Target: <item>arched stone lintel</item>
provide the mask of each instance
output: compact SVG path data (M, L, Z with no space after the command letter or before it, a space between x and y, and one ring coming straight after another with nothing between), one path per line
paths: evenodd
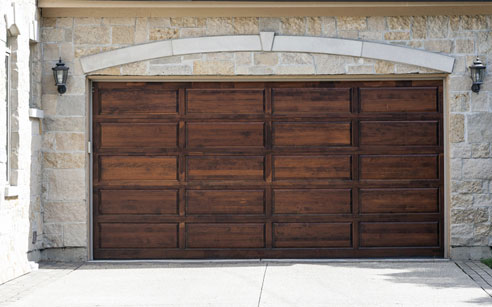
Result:
M250 51L265 52L295 52L340 55L368 58L395 62L423 67L448 73L452 72L455 59L452 57L427 51L404 47L366 41L332 38L301 36L276 36L271 32L263 32L258 35L243 35L217 36L168 40L155 42L132 46L87 56L80 58L83 71L87 73L106 68L135 62L179 55L219 52L246 52Z

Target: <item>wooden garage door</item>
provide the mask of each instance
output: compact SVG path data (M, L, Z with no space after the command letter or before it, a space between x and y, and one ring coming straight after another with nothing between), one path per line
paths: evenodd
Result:
M396 81L392 82L361 82L163 83L95 83L93 93L93 126L94 152L93 184L94 258L99 259L210 258L278 258L443 256L443 180L442 81Z

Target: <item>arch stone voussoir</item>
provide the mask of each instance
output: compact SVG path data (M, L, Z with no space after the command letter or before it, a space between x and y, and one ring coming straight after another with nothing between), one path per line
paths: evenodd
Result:
M293 52L340 55L382 60L418 66L448 73L452 72L455 59L453 57L422 50L386 44L357 40L303 36L275 36L273 32L263 32L258 35L237 35L190 38L161 41L132 46L82 57L80 61L84 73L90 73L98 70L120 65L159 58L182 55L218 52L249 52L253 51L264 52Z

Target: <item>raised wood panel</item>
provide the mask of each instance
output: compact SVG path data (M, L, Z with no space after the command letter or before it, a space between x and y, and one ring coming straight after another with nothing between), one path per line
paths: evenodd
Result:
M104 248L176 248L177 246L178 228L176 223L100 223L99 226L100 231L99 236L99 247Z
M254 223L246 223L224 224L217 223L213 224L198 224L192 223L186 225L186 246L190 248L260 248L265 246L265 229L264 224Z
M276 214L336 214L351 213L351 189L273 189L274 196L273 211Z
M187 109L187 113L229 114L262 114L264 110L264 89L188 89L186 93Z
M345 145L351 145L351 124L347 122L319 123L311 123L277 122L273 124L273 146L322 146Z
M438 112L437 88L360 88L360 106L361 112Z
M437 222L425 222L413 223L409 222L395 223L360 223L360 247L424 247L439 246L439 226Z
M264 146L264 122L238 123L207 122L205 123L187 123L187 147L262 147Z
M274 114L281 114L310 113L314 114L333 113L350 112L350 89L306 88L274 88L272 91L272 106Z
M351 223L273 223L273 237L274 247L289 248L298 248L307 247L312 248L335 247L351 247L352 243L351 227Z
M159 123L101 123L101 133L100 148L173 148L177 147L177 123L171 123L167 124Z
M347 155L334 155L332 156L274 156L274 180L291 179L351 179L351 157Z
M439 179L438 155L365 155L360 157L360 179L380 179L384 180L413 179Z
M174 156L100 156L100 178L103 181L142 180L177 180L177 158Z
M140 215L150 214L157 215L176 215L178 212L178 190L100 190L100 202L98 206L100 214L105 214L112 215L117 214Z
M264 190L187 190L186 193L187 202L186 213L192 215L200 214L204 215L227 214L264 214L264 205L265 199Z
M187 177L188 180L223 180L227 179L244 180L263 180L264 176L264 156L191 156L187 158L187 168L188 172Z
M361 213L422 213L439 212L439 189L435 188L412 188L404 189L401 188L397 189L361 189L359 193L359 204Z
M171 90L150 88L146 87L147 88L130 88L128 89L122 88L110 90L101 90L100 109L100 114L108 115L127 114L168 114L177 113L178 103L178 94L177 90Z
M433 145L439 145L439 138L438 121L360 121L360 145L390 145L411 146L422 145L420 146Z

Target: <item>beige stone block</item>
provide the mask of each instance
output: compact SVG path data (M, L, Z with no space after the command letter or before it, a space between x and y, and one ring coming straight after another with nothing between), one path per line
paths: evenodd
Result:
M436 52L447 53L451 53L452 47L452 41L450 40L429 40L424 42L424 48L429 51Z
M44 234L43 245L46 248L52 248L63 247L63 234L61 233L59 234Z
M54 28L43 28L41 34L41 38L42 42L46 43L51 42L59 42L64 41L65 37L65 31L64 29Z
M77 25L100 25L102 21L102 18L96 17L78 17L74 18L74 24Z
M110 44L110 28L106 26L75 26L74 41L75 44Z
M47 186L45 193L45 200L50 201L85 201L86 197L86 192L85 169L44 169L44 181Z
M43 166L46 168L68 169L79 168L83 168L85 164L85 153L57 153L45 152L43 156Z
M46 44L42 44L43 48L43 58L46 62L46 60L55 61L59 59L60 55L59 49L59 45L55 43L56 44L52 44L44 43Z
M385 17L381 16L370 16L372 17L367 17L367 27L369 31L376 31L381 32L385 30L386 30L386 22Z
M427 37L430 38L444 38L448 37L448 33L449 17L447 16L428 16L427 19Z
M56 115L56 111L57 101L58 95L51 95L47 94L49 95L42 95L41 98L41 102L45 117L46 116Z
M255 53L254 56L254 64L256 65L260 65L273 66L278 64L278 55L275 53Z
M275 70L275 73L279 75L311 75L316 73L315 70L314 65L289 65L287 66L277 66Z
M129 17L114 17L106 18L106 17L102 19L102 24L105 25L121 25L134 26L135 24L135 18Z
M450 94L450 111L453 112L465 112L469 111L470 105L470 96L469 92L456 92Z
M58 117L54 118L44 118L43 121L46 131L52 131L75 132L85 132L85 117Z
M350 57L342 56L328 55L314 54L313 56L315 61L316 71L319 74L342 74L346 73L346 64L354 63L354 58Z
M304 35L306 31L306 21L304 17L285 17L281 18L281 33L284 35Z
M60 55L65 62L69 62L74 60L74 55L73 44L69 43L63 43L61 44L60 45Z
M45 75L42 80L42 94L58 94L56 87L54 84L53 77L49 75ZM51 67L54 66L54 62L53 64L49 63L48 67L46 67L45 71L50 71Z
M52 136L56 145L56 151L85 151L86 147L85 140L85 133L57 133Z
M487 111L492 110L492 108L490 108L489 97L489 93L483 90L478 93L473 93L471 96L471 110L474 111Z
M213 60L222 61L232 61L234 58L234 53L224 52L219 52L217 53L213 53L205 54L204 56L207 61Z
M370 65L365 64L361 65L351 65L347 66L347 73L350 74L374 74L375 71L374 66L375 65Z
M86 222L87 218L87 207L85 202L45 202L43 207L44 211L43 217L45 223L56 223L79 222ZM53 233L62 233L58 227L52 230L57 232ZM52 224L57 226L60 224Z
M475 244L482 245L489 245L489 239L492 238L492 224L488 223L482 223L480 224L475 224L474 227L473 236Z
M151 28L149 31L149 40L151 41L162 40L166 40L178 38L179 32L179 30L174 28Z
M343 16L341 17L337 17L337 25L339 30L366 30L367 28L367 18L365 17L351 16Z
M311 54L301 53L282 53L281 56L281 64L310 64L310 65L314 63L313 57Z
M58 223L54 223L44 220L43 231L44 234L62 234L63 232L63 228L62 224Z
M255 17L235 17L233 23L234 21L234 34L258 34L259 32L259 19Z
M478 180L457 181L453 180L451 183L451 192L455 193L468 194L483 193L484 191L484 185L482 181Z
M156 65L173 64L177 64L181 63L181 56L172 56L168 57L165 57L152 60L150 62L151 65Z
M151 65L149 69L149 74L152 75L190 75L192 74L192 70L191 66L187 65Z
M166 28L171 27L170 18L168 17L151 17L147 19L149 27L155 27Z
M56 19L56 26L59 28L72 28L73 26L73 18L71 17L61 17Z
M208 61L198 60L193 63L193 74L198 75L230 75L234 74L234 63L232 62L212 61Z
M451 195L451 208L468 208L472 206L473 202L473 195L465 194L455 194Z
M86 105L86 99L84 95L70 95L64 94L58 98L57 109L56 115L67 116L85 116L86 112L85 113Z
M272 67L258 66L250 66L252 67L248 67L248 74L251 75L272 75L274 74L273 69Z
M488 54L492 52L492 32L488 31L486 32L478 32L474 35L476 35L476 40L478 48L478 54Z
M454 53L463 54L473 54L475 53L474 40L472 39L456 39L454 42Z
M170 20L170 25L173 27L196 27L196 17L174 17L176 18L171 17Z
M478 112L467 115L467 121L468 125L467 127L468 135L468 142L473 143L492 142L492 113L486 112Z
M492 179L492 159L465 159L463 162L463 177L469 179Z
M47 151L54 150L55 150L56 143L55 138L55 133L48 132L44 132L42 138L42 146L43 150L49 150Z
M361 31L363 32L359 32L359 38L363 40L372 40L370 41L382 40L383 34L380 32L375 32L365 31Z
M459 143L457 144L452 144L451 147L451 158L467 158L471 157L471 144Z
M86 90L86 83L85 76L74 76L69 75L67 79L67 90L65 94L68 95L80 95L85 94Z
M73 41L73 31L74 30L66 28L68 29L64 29L65 32L64 37L64 42L67 42L72 43Z
M410 38L410 33L408 32L388 32L384 34L384 39L387 40L409 40Z
M474 209L451 209L451 224L468 224L483 223L488 221L488 210L481 208Z
M93 75L120 75L120 66L113 66L115 67L111 67L103 69L97 70L90 73Z
M472 144L472 158L486 158L490 157L490 144L488 143L482 143L480 144Z
M410 30L411 18L412 17L406 16L391 16L386 18L387 23L389 31L390 30Z
M333 17L321 17L322 25L322 34L325 36L332 37L336 37L337 35L336 19Z
M181 28L179 34L180 38L193 38L206 36L206 29L202 28Z
M395 72L395 64L391 62L387 61L379 61L379 60L375 62L374 69L376 74L394 74Z
M46 17L42 19L42 26L43 28L50 27L56 27L56 18L55 18Z
M412 18L412 38L415 39L424 39L427 37L427 33L426 18L425 16L416 16Z
M236 65L235 68L235 75L248 75L249 73L249 67L252 67L250 66L240 66Z
M206 22L206 28L207 26L206 33L208 35L225 35L232 34L234 33L234 29L233 22L232 18L216 17L212 18L208 18Z
M450 159L450 173L451 179L455 180L459 180L462 179L462 159Z
M133 44L135 32L134 27L126 26L113 26L112 29L112 43L115 44Z
M281 29L281 22L280 18L260 17L259 20L259 30L265 32L273 32L280 33Z
M101 52L101 48L97 46L75 46L74 49L74 54L75 58L79 58L85 56L94 54L99 53Z
M315 36L320 36L322 33L322 24L321 17L306 17L306 35Z
M148 26L147 18L136 18L135 35L134 41L138 44L139 43L143 43L148 41L148 33L147 24Z
M464 115L460 114L451 114L449 123L450 121L449 127L450 125L449 138L451 143L456 143L463 142L464 140Z
M449 90L452 91L468 91L471 89L472 83L470 76L467 74L463 76L458 76L449 78Z
M139 62L122 65L121 64L121 69L120 71L122 75L146 75L148 70L148 61L142 61L144 62Z
M63 242L64 246L69 247L85 247L87 244L87 223L68 223L63 225Z
M235 53L235 64L238 65L251 65L252 61L252 53L250 52L239 52Z
M338 30L337 33L339 38L351 39L355 39L354 40L359 38L359 31L355 30Z
M409 41L407 44L408 47L418 49L423 49L424 44L423 41Z
M474 15L472 16L466 15L462 16L459 16L460 25L460 29L463 30L484 30L488 28L487 16L483 15Z

